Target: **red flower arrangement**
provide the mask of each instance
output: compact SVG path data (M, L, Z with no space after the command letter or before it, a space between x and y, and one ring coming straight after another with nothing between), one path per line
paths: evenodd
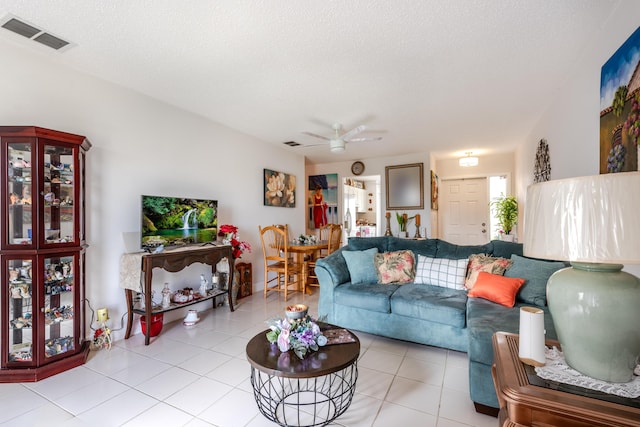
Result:
M218 236L222 237L227 240L232 247L232 256L234 260L240 258L245 251L251 252L251 247L249 243L245 241L240 241L237 235L238 231L238 227L228 224L223 224L219 229Z

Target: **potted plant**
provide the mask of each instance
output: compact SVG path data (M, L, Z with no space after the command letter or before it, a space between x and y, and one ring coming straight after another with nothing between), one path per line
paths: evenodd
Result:
M400 232L399 235L401 237L408 238L407 227L409 221L415 218L415 216L411 217L410 217L405 213L402 214L396 213L396 218L399 225Z
M494 200L491 204L494 210L496 218L497 218L502 229L506 235L509 235L517 222L518 216L518 202L514 196L506 196L502 195Z

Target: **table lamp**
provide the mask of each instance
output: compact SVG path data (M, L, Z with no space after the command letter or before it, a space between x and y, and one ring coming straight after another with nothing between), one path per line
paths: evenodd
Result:
M552 275L547 284L548 305L566 361L572 368L590 377L610 382L627 382L631 380L640 355L640 279L622 270L624 263L640 264L640 172L625 172L550 181L529 186L527 192L524 231L524 253L527 257L570 261L571 267L559 271Z

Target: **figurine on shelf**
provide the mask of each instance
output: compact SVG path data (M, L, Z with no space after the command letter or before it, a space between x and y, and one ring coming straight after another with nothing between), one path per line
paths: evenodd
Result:
M171 299L171 291L168 283L165 283L162 292L162 308L165 309L170 307Z
M200 285L199 292L201 296L202 297L206 297L207 295L208 282L204 274L201 274L200 277Z

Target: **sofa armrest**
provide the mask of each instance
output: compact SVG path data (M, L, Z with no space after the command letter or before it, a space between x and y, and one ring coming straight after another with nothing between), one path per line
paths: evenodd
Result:
M320 294L318 306L318 313L319 317L326 317L327 322L333 321L334 315L334 288L340 284L350 281L350 274L345 260L341 253L344 248L341 248L328 256L316 261L315 271L320 287Z

